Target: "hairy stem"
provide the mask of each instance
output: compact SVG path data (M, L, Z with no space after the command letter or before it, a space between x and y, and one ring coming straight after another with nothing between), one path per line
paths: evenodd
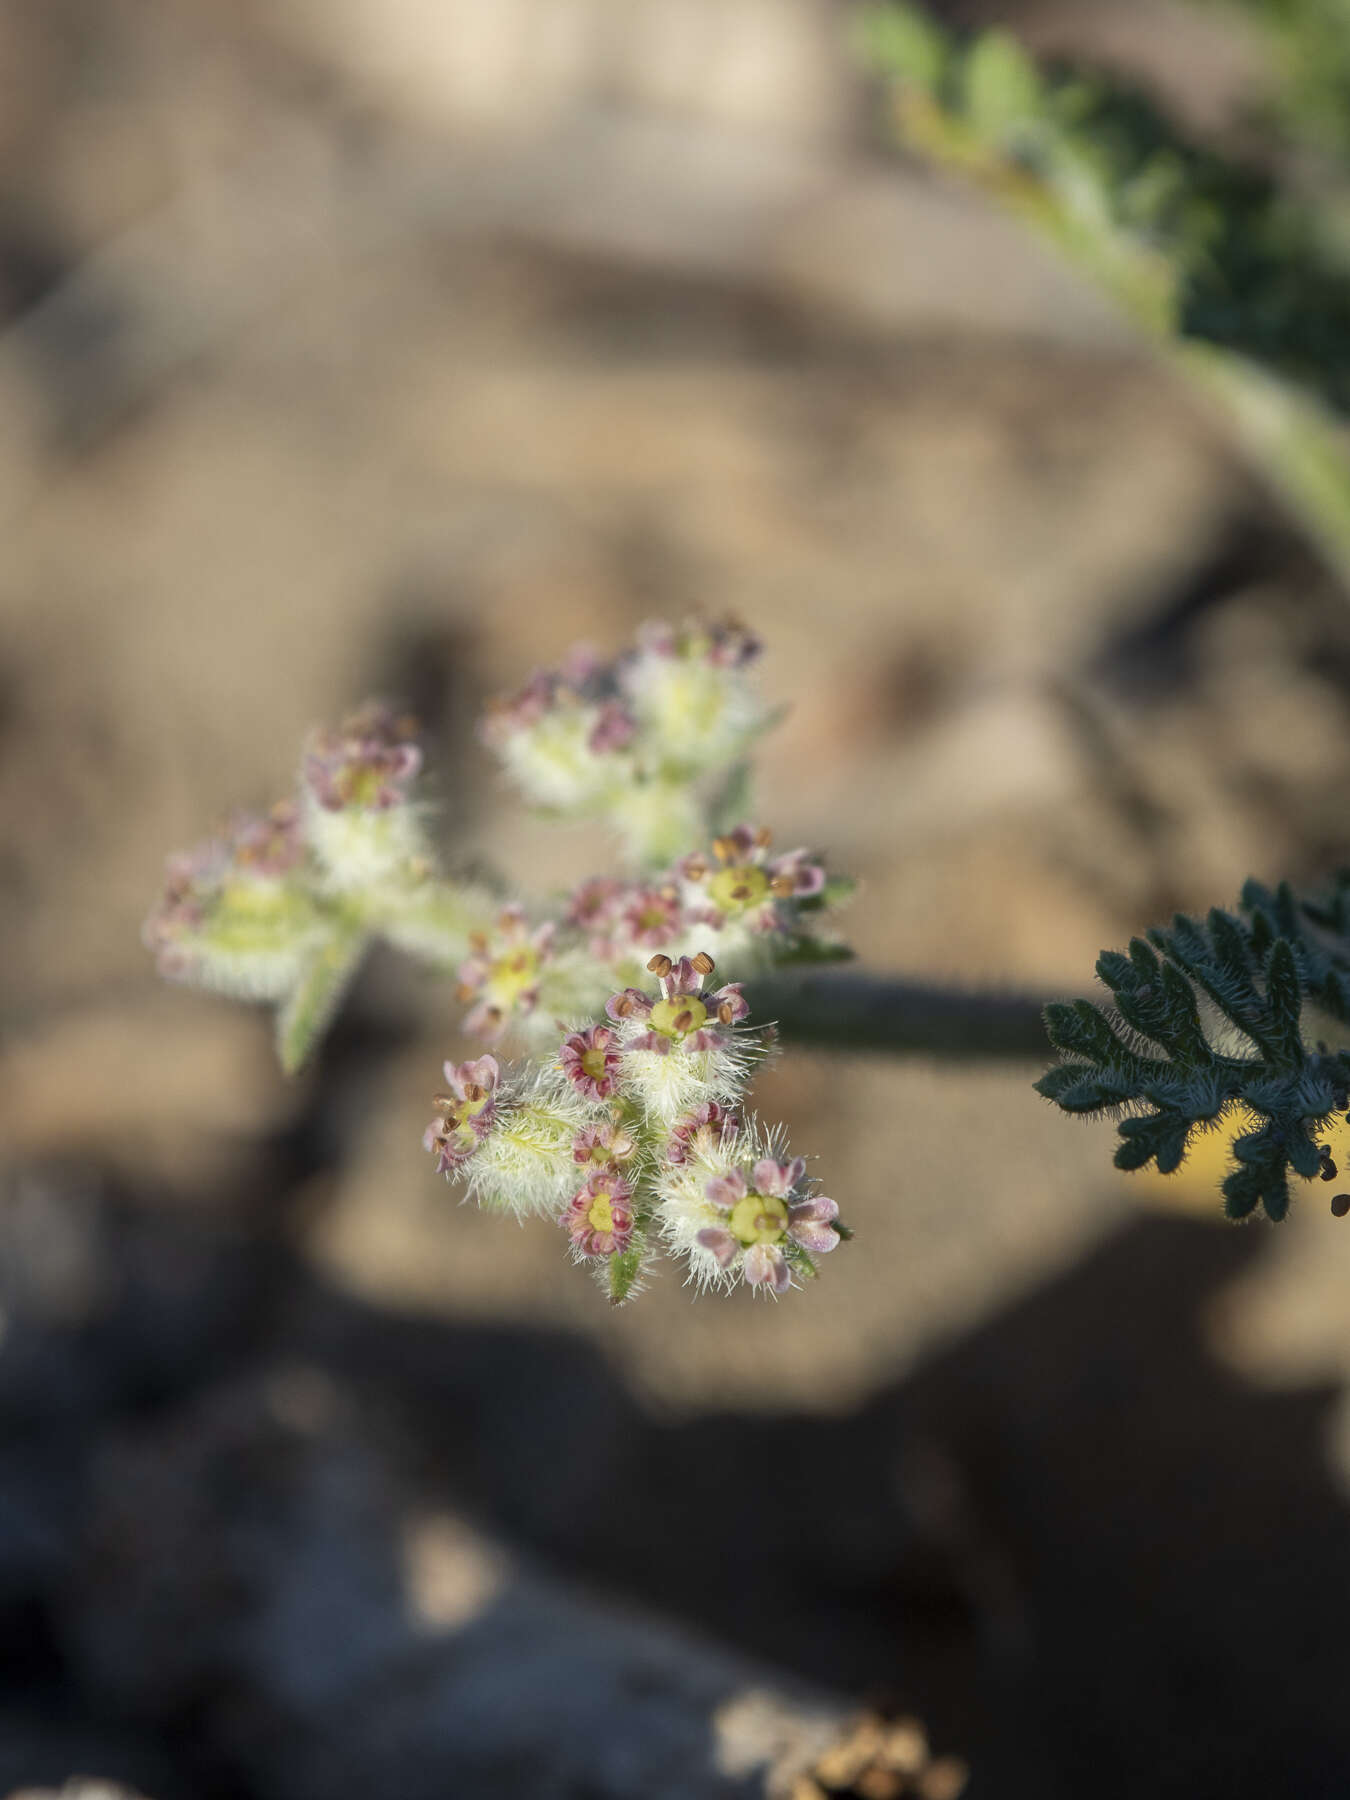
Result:
M1043 999L1000 990L968 990L887 977L828 971L797 977L774 976L746 985L754 1017L777 1022L787 1042L843 1051L922 1055L959 1060L992 1060L1043 1057L1050 1046L1042 1017Z

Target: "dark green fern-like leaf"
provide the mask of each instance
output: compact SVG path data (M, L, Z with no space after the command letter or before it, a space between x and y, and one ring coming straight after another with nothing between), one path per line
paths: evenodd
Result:
M1236 912L1213 910L1203 922L1182 915L1132 942L1127 953L1104 951L1096 966L1111 1002L1055 1002L1044 1010L1048 1036L1064 1058L1035 1085L1042 1094L1068 1113L1118 1115L1117 1167L1129 1171L1153 1164L1164 1175L1180 1167L1193 1133L1237 1115L1260 1121L1233 1141L1234 1165L1222 1183L1225 1213L1238 1220L1262 1209L1272 1221L1286 1217L1292 1175L1308 1181L1322 1169L1318 1138L1333 1114L1350 1106L1350 1053L1319 1040L1317 1019L1345 1020L1350 992L1350 873L1345 873L1323 894L1301 900L1284 884L1273 891L1249 881Z

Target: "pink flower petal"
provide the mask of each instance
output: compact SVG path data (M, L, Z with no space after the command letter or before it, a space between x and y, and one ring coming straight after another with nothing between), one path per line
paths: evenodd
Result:
M734 1236L728 1231L718 1228L704 1228L697 1233L697 1242L713 1254L721 1268L727 1269L734 1259L739 1246Z
M673 993L683 993L698 992L703 984L699 971L695 969L691 957L681 956L676 962L668 977Z
M749 1007L743 996L741 984L733 983L724 986L709 997L712 1010L717 1011L724 1005L729 1006L731 1013L731 1022L735 1023L745 1018L749 1012Z
M789 1227L788 1234L795 1242L810 1250L823 1254L834 1250L840 1241L839 1236L833 1225L810 1220L794 1221Z
M627 987L618 994L612 995L606 1003L606 1012L609 1018L617 1022L625 1018L647 1019L652 1009L652 1000L636 988Z
M721 1210L730 1211L747 1193L747 1186L743 1177L738 1171L724 1177L715 1177L709 1180L705 1188L705 1195L709 1202Z
M794 1223L801 1221L824 1222L835 1220L838 1216L838 1207L836 1202L824 1195L819 1195L792 1202L789 1209L790 1215Z
M776 1160L771 1158L762 1158L755 1163L753 1171L754 1186L757 1191L766 1195L783 1196L788 1190L789 1184L786 1178L786 1168Z
M743 1264L744 1281L753 1286L768 1285L776 1295L786 1291L790 1285L790 1272L782 1253L774 1246L756 1244L746 1252Z

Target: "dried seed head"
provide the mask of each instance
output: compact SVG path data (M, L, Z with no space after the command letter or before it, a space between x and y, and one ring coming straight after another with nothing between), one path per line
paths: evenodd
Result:
M829 1749L818 1759L813 1771L818 1780L829 1788L850 1787L880 1752L883 1742L881 1722L869 1716L858 1720L848 1735Z
M904 1777L893 1771L875 1765L860 1774L853 1784L856 1793L864 1800L900 1800L905 1784Z
M927 1736L921 1723L912 1717L896 1721L887 1728L881 1755L887 1766L903 1774L915 1774L924 1767L929 1757Z
M921 1800L957 1800L965 1790L969 1779L969 1769L961 1758L953 1756L944 1756L933 1760L918 1778L918 1790Z

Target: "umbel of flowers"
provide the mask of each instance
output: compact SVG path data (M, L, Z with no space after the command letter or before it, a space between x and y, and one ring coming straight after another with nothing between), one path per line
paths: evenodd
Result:
M287 1070L298 1068L320 1037L369 946L378 937L447 968L455 968L494 913L491 898L472 887L439 879L426 831L426 810L412 794L423 757L412 739L415 724L386 706L371 702L335 729L315 733L305 748L295 794L264 815L236 814L216 836L168 862L164 891L142 930L160 973L172 979L278 1005L278 1051Z
M678 629L660 623L643 628L634 647L608 663L587 649L575 650L560 668L537 672L519 693L491 708L482 733L528 801L560 817L603 817L620 832L632 860L641 867L663 868L703 837L708 798L773 720L750 679L761 646L752 635L734 624L694 625Z
M689 1277L704 1287L744 1285L777 1296L816 1272L816 1258L833 1250L844 1235L834 1201L815 1192L801 1157L790 1159L744 1115L743 1102L752 1072L766 1052L766 1036L746 1027L748 1007L738 983L708 988L715 962L702 952L675 960L658 952L647 963L656 988L627 987L610 996L604 1018L559 1034L554 1054L508 1076L492 1056L444 1069L449 1091L436 1096L437 1115L423 1136L439 1170L486 1208L551 1217L564 1229L574 1260L591 1266L616 1303L636 1293L651 1262L663 1251L686 1260Z
M211 840L169 862L164 890L143 931L163 975L276 1006L280 1060L292 1072L314 1051L369 946L380 938L453 977L467 1035L524 1057L506 1070L492 1053L446 1066L446 1088L425 1138L439 1169L486 1205L558 1218L578 1260L595 1266L617 1300L635 1291L642 1271L662 1247L683 1256L700 1283L783 1292L839 1240L832 1202L813 1196L801 1165L745 1119L744 1096L767 1035L747 1029L742 981L779 966L847 955L827 928L829 912L850 890L807 848L776 851L768 827L723 816L748 793L745 754L774 718L752 687L757 642L736 625L650 626L613 662L579 651L492 711L483 733L530 799L559 815L603 817L614 829L626 858L541 910L442 874L430 841L415 723L392 707L372 702L305 744L294 793L264 814L235 814Z

